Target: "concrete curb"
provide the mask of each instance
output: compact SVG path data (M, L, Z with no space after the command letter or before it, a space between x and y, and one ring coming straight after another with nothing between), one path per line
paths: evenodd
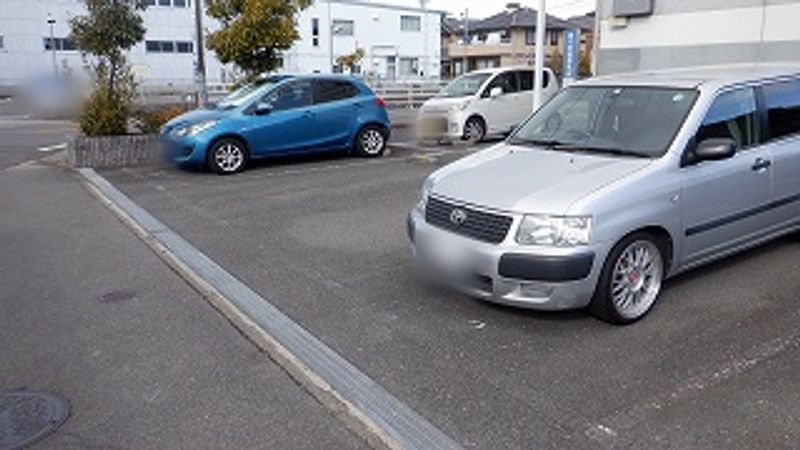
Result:
M136 234L173 270L184 279L248 338L270 357L349 428L364 439L374 448L401 449L460 449L459 445L297 324L186 241L128 198L92 169L78 169L84 182L90 192Z

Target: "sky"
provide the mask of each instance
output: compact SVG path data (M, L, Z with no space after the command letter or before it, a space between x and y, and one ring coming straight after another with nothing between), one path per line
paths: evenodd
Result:
M458 17L468 7L470 18L484 18L500 12L505 9L505 5L510 2L517 2L524 6L536 9L538 0L429 0L428 8L448 11L454 16ZM596 0L547 0L547 13L558 17L565 18L576 15L581 15L595 9ZM375 0L379 3L387 3L418 7L420 4L418 0Z

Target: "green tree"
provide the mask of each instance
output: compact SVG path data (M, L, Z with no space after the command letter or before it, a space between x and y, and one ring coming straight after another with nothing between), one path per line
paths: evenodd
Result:
M221 22L221 29L209 34L207 38L207 46L216 53L219 60L224 63L234 63L250 77L273 70L278 67L281 51L289 49L299 37L295 22L296 14L310 5L313 0L205 0L207 14Z
M349 69L351 73L355 73L357 67L365 55L365 50L362 48L357 48L353 53L342 55L336 58L336 63L341 67L345 67Z
M81 127L87 135L125 134L127 128L127 124L135 92L135 86L132 73L124 52L143 40L146 31L139 13L144 7L140 0L85 0L88 15L74 17L70 22L71 37L79 48L91 72L94 83L94 89L81 117Z

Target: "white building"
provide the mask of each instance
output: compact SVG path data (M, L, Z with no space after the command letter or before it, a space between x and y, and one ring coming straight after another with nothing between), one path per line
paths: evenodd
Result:
M300 39L284 56L284 72L306 73L330 71L331 30L333 30L333 59L362 47L367 55L360 65L362 74L389 79L439 75L441 12L381 4L358 0L321 0L299 14L297 20ZM83 59L68 37L70 18L86 13L82 0L0 0L0 88L19 85L41 74L51 74L55 70L50 45L48 17L52 17L55 49L55 65L59 68L68 67L75 73L83 73ZM196 54L193 0L148 0L150 5L142 14L147 30L145 40L130 50L128 57L139 82L145 85L192 86ZM208 83L225 83L231 81L235 71L234 66L220 64L213 52L205 51ZM203 25L207 32L220 26L215 20L205 17Z
M800 0L598 0L599 33L597 52L597 73L602 74L701 65L760 62L800 61Z
M320 0L299 14L297 25L301 37L290 50L284 53L283 71L298 73L329 72L333 60L338 56L354 52L358 48L363 48L365 56L360 65L360 73L366 76L387 80L401 79L438 78L440 73L441 49L441 20L443 12L418 8L382 4L361 0Z

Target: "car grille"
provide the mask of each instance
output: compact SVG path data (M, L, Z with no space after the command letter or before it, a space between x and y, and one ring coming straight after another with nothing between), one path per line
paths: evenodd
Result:
M503 241L508 233L513 219L507 216L489 213L457 205L430 197L427 203L425 212L426 222L433 226L444 229L463 236L490 243L499 243ZM454 210L460 210L463 214L463 221L453 220Z

